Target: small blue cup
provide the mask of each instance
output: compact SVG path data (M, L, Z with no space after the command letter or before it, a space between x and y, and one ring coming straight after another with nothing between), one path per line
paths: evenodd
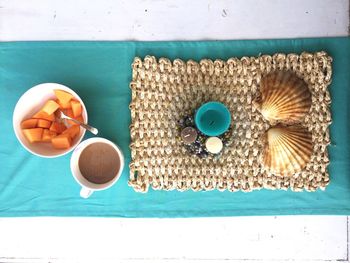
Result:
M230 112L226 106L220 102L216 102L212 101L213 102L208 102L204 104L196 111L195 116L195 123L198 129L204 134L208 136L218 136L222 134L227 131L230 126L231 120L231 116Z

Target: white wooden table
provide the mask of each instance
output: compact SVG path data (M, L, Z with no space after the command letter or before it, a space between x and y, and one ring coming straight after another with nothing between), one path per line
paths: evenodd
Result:
M150 262L272 262L349 262L349 225L347 216L278 216L276 217L249 217L182 219L55 218L0 218L0 262L139 262L143 260ZM287 38L325 36L346 36L349 32L349 0L273 0L269 1L249 0L205 0L201 1L171 0L116 1L110 0L89 1L79 0L62 1L58 0L0 0L0 41L25 40L173 40Z

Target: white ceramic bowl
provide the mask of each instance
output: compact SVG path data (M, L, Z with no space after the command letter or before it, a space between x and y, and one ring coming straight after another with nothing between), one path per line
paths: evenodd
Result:
M88 121L88 117L86 108L83 102L79 96L72 90L64 85L53 83L44 83L33 87L24 93L18 101L15 107L13 114L13 127L17 138L24 148L33 154L39 156L47 158L52 158L64 155L71 151L79 144L83 137L85 133L85 129L81 128L80 133L74 140L71 147L68 149L54 149L50 143L32 143L28 142L24 135L20 126L22 121L29 118L37 112L38 112L48 99L56 99L54 92L54 89L60 89L68 92L73 95L75 99L79 100L82 106L83 110L83 118L86 124Z

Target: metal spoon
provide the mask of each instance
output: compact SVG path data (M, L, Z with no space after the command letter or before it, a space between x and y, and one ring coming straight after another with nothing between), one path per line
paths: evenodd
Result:
M98 133L98 129L91 126L87 124L81 122L66 115L61 111L59 111L60 116L58 116L62 119L65 119L70 120L78 124L95 135L99 134Z

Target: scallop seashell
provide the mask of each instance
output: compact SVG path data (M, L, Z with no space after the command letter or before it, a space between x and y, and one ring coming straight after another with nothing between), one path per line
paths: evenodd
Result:
M264 118L272 123L280 122L288 124L301 122L310 109L312 100L311 99L311 93L306 82L291 71L274 71L261 78L260 87L261 97L253 102L255 107L260 111Z
M266 143L264 152L263 163L265 167L271 172L279 174L294 174L301 171L307 164L310 160L313 149L312 136L310 132L300 126L288 127L277 126L269 129L266 133Z

